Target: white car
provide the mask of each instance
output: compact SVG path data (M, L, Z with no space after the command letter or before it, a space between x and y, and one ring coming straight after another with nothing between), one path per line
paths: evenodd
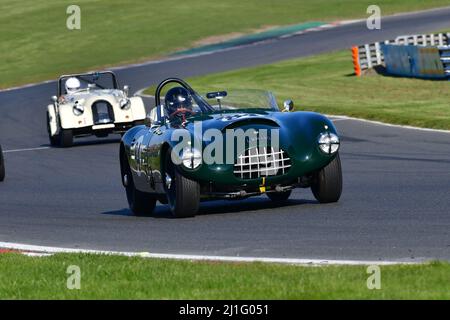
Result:
M100 137L105 137L112 133L124 133L133 126L143 124L146 116L146 112L142 98L137 96L128 97L128 87L124 85L123 90L119 89L117 78L113 72L107 71L72 75L66 75L59 77L57 95L52 97L53 104L47 106L47 126L50 144L54 146L68 147L72 145L74 137L93 135Z

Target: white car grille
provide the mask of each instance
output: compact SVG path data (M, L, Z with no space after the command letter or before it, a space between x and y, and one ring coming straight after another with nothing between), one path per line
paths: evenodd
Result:
M234 175L242 179L253 179L261 177L284 175L291 166L291 161L284 150L281 149L277 151L272 147L256 148L247 149L243 154L239 155L234 166Z

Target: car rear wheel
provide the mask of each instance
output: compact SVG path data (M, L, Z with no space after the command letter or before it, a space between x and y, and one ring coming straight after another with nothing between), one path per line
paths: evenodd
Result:
M133 180L132 174L127 160L125 154L121 154L121 162L122 180L125 187L128 204L130 209L135 215L140 216L147 216L152 214L155 208L156 204L156 198L149 194L136 189Z
M164 186L171 211L174 217L177 218L193 217L198 211L200 203L200 186L198 182L189 179L183 176L172 162L171 159L171 150L169 149L166 153L166 166L164 172Z
M1 146L0 147L0 181L4 181L5 177L5 166L3 154Z
M62 129L61 127L59 135L59 143L60 147L64 147L63 148L72 146L73 144L73 133L71 129Z
M321 203L326 203L337 202L341 196L342 190L342 172L340 159L338 153L335 158L326 166L314 174L312 181L311 188L314 195L317 200Z
M271 192L267 193L268 198L274 202L284 202L288 200L291 194L292 190L287 190L289 191L279 192Z

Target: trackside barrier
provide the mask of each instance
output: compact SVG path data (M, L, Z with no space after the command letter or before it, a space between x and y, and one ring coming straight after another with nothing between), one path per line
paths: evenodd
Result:
M382 45L382 50L385 60L386 72L389 74L407 77L412 77L430 79L446 79L446 73L441 60L440 51L438 47L434 46L406 45Z
M384 63L384 57L381 49L381 45L386 44L408 45L429 46L446 46L450 44L450 33L439 33L437 34L410 35L400 36L393 40L387 40L383 42L378 42L352 47L352 57L354 66L355 74L359 76L361 75L363 71L367 70ZM359 70L359 73L356 71Z

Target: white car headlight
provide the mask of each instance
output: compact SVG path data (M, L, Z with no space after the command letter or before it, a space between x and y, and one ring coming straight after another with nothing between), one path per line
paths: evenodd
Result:
M84 112L84 105L78 101L76 101L73 107L73 111L74 115L79 116L83 114Z
M322 152L326 154L331 155L337 152L339 148L340 144L340 142L339 137L335 134L327 132L328 133L322 133L319 137L318 141L319 147Z
M182 158L182 163L186 168L193 169L199 167L202 162L202 155L200 151L194 148L184 148L183 150L181 160Z
M131 107L131 103L130 99L126 98L124 98L120 100L119 104L121 109L126 110L127 110Z

